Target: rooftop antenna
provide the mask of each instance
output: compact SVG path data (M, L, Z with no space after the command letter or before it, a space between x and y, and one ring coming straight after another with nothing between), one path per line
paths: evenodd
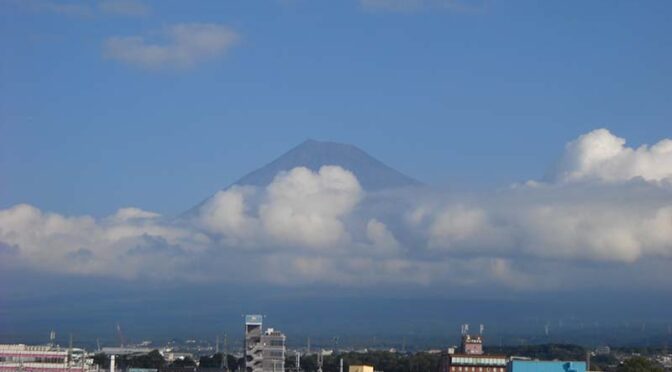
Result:
M461 334L462 336L466 336L468 333L469 329L469 325L467 324L462 324L461 327Z

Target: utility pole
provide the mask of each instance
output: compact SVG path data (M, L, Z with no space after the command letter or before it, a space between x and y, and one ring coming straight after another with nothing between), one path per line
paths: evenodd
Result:
M586 351L586 370L588 371L590 370L591 358L591 353L590 351Z
M227 371L229 371L228 358L228 344L227 335L228 334L224 333L224 348L223 363Z
M72 363L72 358L73 340L73 336L71 332L69 335L69 340L68 357L68 361L67 365L68 367L68 371L70 370Z
M317 358L318 370L317 372L323 372L322 368L323 364L323 354L321 349L317 354Z

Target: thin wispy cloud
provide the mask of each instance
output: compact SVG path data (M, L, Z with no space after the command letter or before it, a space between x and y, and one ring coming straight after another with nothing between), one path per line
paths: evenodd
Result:
M187 23L170 26L159 32L157 37L145 36L120 36L108 38L104 44L104 56L109 59L134 66L150 69L173 68L189 68L206 61L221 58L239 41L239 35L229 27L223 25L215 24Z
M146 16L151 12L151 8L146 4L137 0L101 0L98 4L98 8L104 13L124 16L135 17Z
M41 0L5 0L4 3L32 12L41 13L49 13L59 15L74 17L90 17L94 15L95 11L91 4L87 2L61 1Z
M359 2L361 7L366 10L375 11L398 12L412 12L422 10L445 10L466 12L473 11L479 11L483 9L485 5L485 0L476 1L470 0L360 0Z
M672 142L666 139L653 146L627 147L624 141L603 128L583 135L568 144L547 181L533 181L488 194L458 194L420 187L391 192L372 193L364 191L353 173L338 166L325 166L315 172L302 167L279 173L268 187L235 186L219 192L199 207L194 213L175 220L135 208L124 208L109 217L97 219L88 216L68 217L23 204L0 211L0 243L3 262L35 269L69 273L115 277L220 281L234 277L241 281L297 285L308 283L357 287L393 284L464 287L495 285L513 289L535 290L581 286L590 277L591 285L608 287L629 277L641 282L657 277L661 268L650 263L672 260ZM653 280L646 285L665 286L671 284ZM372 207L371 200L387 205L383 208Z
M151 13L151 8L145 3L139 0L110 0L88 1L65 1L43 0L3 0L3 2L17 8L36 13L47 13L70 17L89 18L104 15L113 15L129 17L136 17L145 16Z

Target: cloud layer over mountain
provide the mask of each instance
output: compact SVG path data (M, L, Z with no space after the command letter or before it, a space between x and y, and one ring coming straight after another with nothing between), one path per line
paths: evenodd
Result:
M124 208L105 218L71 217L45 212L28 205L19 205L0 211L0 264L46 271L127 278L176 279L207 281L219 280L300 285L318 283L343 286L417 285L462 288L485 286L521 289L550 289L590 284L605 287L628 282L671 288L672 282L665 275L672 262L672 140L665 139L650 147L631 148L604 128L583 135L569 143L546 182L535 181L484 194L455 194L423 187L392 191L365 192L352 172L337 166L325 166L316 171L301 167L279 173L268 187L235 186L217 193L192 215L176 220L134 208Z

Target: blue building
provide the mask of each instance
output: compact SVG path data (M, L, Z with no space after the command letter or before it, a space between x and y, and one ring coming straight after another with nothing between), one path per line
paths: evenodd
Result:
M586 363L577 361L538 361L516 360L511 360L507 366L507 372L586 372Z

